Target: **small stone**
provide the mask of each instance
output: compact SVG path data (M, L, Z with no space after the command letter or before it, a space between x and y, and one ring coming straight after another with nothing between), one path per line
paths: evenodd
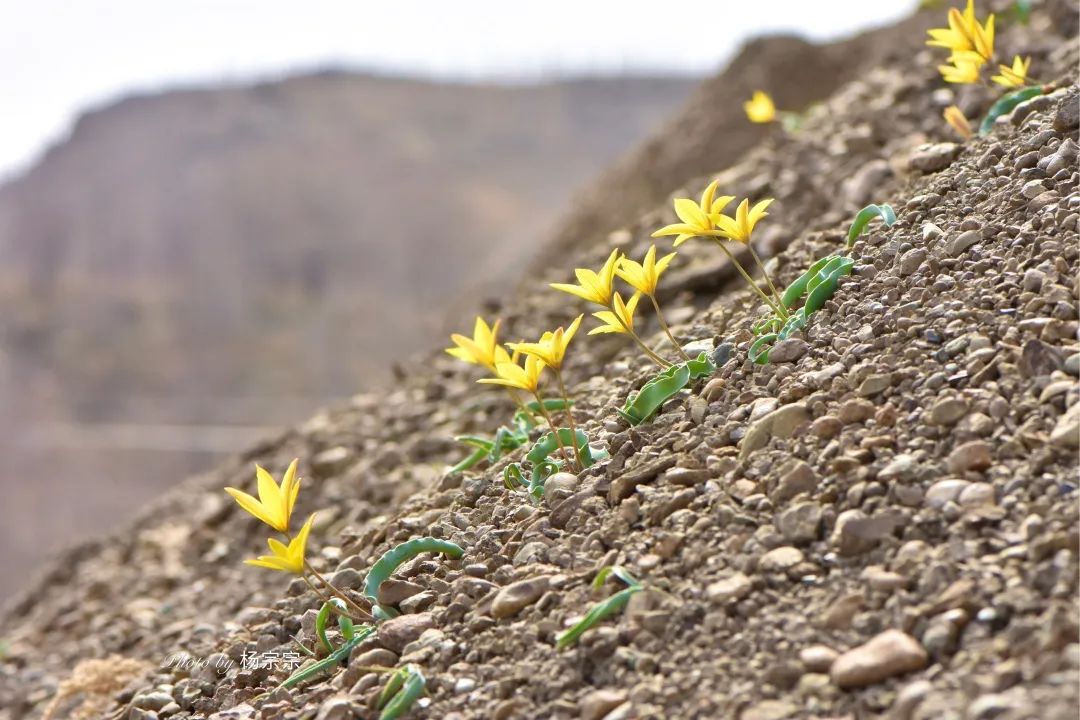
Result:
M777 518L776 525L786 540L795 544L804 544L813 542L818 538L822 516L822 511L819 504L811 502L802 502L795 504L781 512Z
M805 405L801 403L792 403L780 407L749 426L740 446L739 459L744 460L755 451L765 446L772 437L785 438L790 437L799 426L809 421L810 415Z
M578 705L580 717L584 720L600 720L611 711L626 701L627 693L623 690L602 689L591 692L584 696Z
M471 678L458 678L454 684L454 693L467 693L475 689L477 684L475 680Z
M1034 292L1040 292L1045 281L1045 275L1042 271L1032 268L1025 272L1022 281L1022 287L1026 290Z
M841 405L838 412L838 416L840 421L845 424L849 424L863 422L874 416L876 409L875 404L869 400L861 399L853 399L847 401Z
M803 493L812 493L817 486L817 478L815 472L805 461L797 460L789 464L784 470L777 488L772 496L776 504L782 503Z
M377 637L382 646L400 655L405 646L419 638L425 630L435 627L434 617L429 613L421 613L400 616L384 621L378 626Z
M799 712L799 707L789 700L763 700L743 710L738 716L738 720L785 720L796 717Z
M810 429L810 433L819 438L827 440L832 438L839 434L843 427L844 423L837 417L830 415L825 415L812 422Z
M501 589L496 595L492 602L491 611L493 617L500 619L514 616L524 608L536 602L549 587L549 576L540 576L515 582Z
M927 223L923 225L922 234L922 238L924 242L930 242L944 235L940 227L933 223Z
M882 515L871 517L861 510L851 509L840 513L837 517L831 540L842 556L854 556L868 551L884 538L890 535L895 527L895 519L889 516Z
M917 170L925 173L936 172L948 167L960 153L961 146L954 143L940 143L929 145L922 145L916 148L908 160L909 169Z
M845 652L836 659L830 670L830 678L840 688L856 688L875 684L892 677L921 669L927 665L929 659L926 651L914 638L901 631L893 629L883 632L864 644Z
M1022 348L1020 360L1017 366L1024 377L1031 378L1049 375L1056 370L1060 370L1065 363L1062 354L1055 348L1037 339L1026 342Z
M804 376L804 381L813 388L823 388L828 382L844 373L846 369L842 362L833 363L818 371L807 373Z
M918 469L914 456L907 454L901 454L894 457L878 474L878 478L884 480L900 479L905 480L913 479Z
M554 474L544 482L543 491L545 500L549 503L573 494L579 483L578 476L572 473L564 472L559 472Z
M758 569L763 572L768 573L785 572L801 563L804 559L804 555L802 551L794 547L786 546L771 550L761 557L758 565Z
M937 400L930 410L930 419L932 423L946 426L953 425L966 415L969 409L969 404L964 398L958 397L947 397Z
M892 378L891 374L875 374L869 376L863 380L856 392L862 397L866 397L878 394L889 388L892 383Z
M925 249L921 247L917 247L909 250L900 256L898 263L901 276L907 276L913 274L921 265L926 259L927 254ZM772 358L770 351L770 361Z
M243 703L226 710L216 712L209 716L208 720L254 720L257 716L258 711L254 707L247 703Z
M378 593L378 598L380 603L386 605L397 605L404 600L425 590L422 586L408 581L394 578L388 578L379 586Z
M1051 444L1058 447L1074 449L1080 447L1080 403L1076 403L1059 419L1050 435Z
M924 502L929 506L936 509L942 509L947 503L956 501L963 490L972 484L965 480L950 478L935 482L927 491L924 498Z
M132 699L132 704L137 708L156 711L161 709L173 701L173 696L169 693L161 691L155 691L149 693L137 695Z
M662 481L671 484L682 486L690 487L709 479L709 472L704 469L696 469L677 467L666 471L662 477Z
M1058 102L1052 123L1053 129L1059 132L1066 132L1076 129L1080 124L1080 103L1076 92L1071 92Z
M718 368L722 367L729 360L734 348L733 344L729 342L722 343L713 350L711 357L713 364Z
M986 441L977 440L965 443L955 448L948 456L947 462L950 472L961 473L969 470L981 471L990 467L993 462L993 447Z
M967 507L991 506L996 504L996 494L993 485L979 482L981 483L974 483L963 489L958 496L957 501L960 506Z
M709 584L706 589L706 593L709 599L724 603L736 602L749 595L752 589L752 582L744 573L737 573L729 577L719 580Z
M809 646L801 650L799 654L799 659L806 671L817 673L827 673L833 663L839 655L837 651L830 647L821 644Z
M1032 199L1042 194L1046 189L1041 179L1027 181L1022 187L1020 193L1022 196L1028 199Z
M975 230L970 230L960 234L949 242L948 247L948 251L951 256L956 257L963 253L972 246L982 241L982 236L980 232Z
M322 703L316 716L316 720L351 720L356 716L354 710L352 703L347 696L340 696L328 699Z
M809 346L807 342L800 338L788 338L775 344L769 351L769 363L782 363L793 362L803 356L807 350Z
M336 446L323 451L317 454L312 458L311 463L312 468L315 472L324 477L330 476L342 469L353 459L353 453L349 448L342 446Z
M907 579L899 573L888 571L879 566L871 566L864 569L861 576L869 585L874 590L885 592L893 592L904 587L907 583Z

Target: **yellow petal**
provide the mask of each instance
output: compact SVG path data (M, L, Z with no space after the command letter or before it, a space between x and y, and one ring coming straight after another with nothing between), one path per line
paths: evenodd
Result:
M700 208L707 213L713 204L713 200L719 181L718 179L714 179L704 190L701 197Z
M733 196L728 196L724 195L714 200L710 210L710 214L716 214L721 213L723 209L736 198Z
M593 302L594 294L576 285L561 283L553 283L549 285L554 289L574 295L587 301Z
M268 514L265 510L263 505L255 498L247 493L231 487L226 487L225 491L232 496L245 511L275 529L283 530L275 525L275 518Z
M705 228L709 226L709 221L707 216L698 205L691 200L686 198L679 198L674 201L675 211L680 220L693 228Z
M673 243L673 247L678 247L684 242L696 236L693 234L680 234Z

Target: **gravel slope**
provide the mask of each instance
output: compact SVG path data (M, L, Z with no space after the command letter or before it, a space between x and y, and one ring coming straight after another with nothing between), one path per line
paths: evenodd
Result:
M452 479L439 469L458 456L453 434L492 430L510 410L448 357L428 357L397 390L355 398L167 497L114 537L74 551L7 612L0 633L10 644L0 675L0 719L37 717L78 660L120 656L80 675L102 694L71 695L54 716L77 717L76 705L88 698L87 718L119 712L133 718L369 718L380 679L360 666L416 662L427 674L429 694L409 718L865 718L1072 718L1078 703L1077 525L1078 343L1077 45L1074 3L1052 2L1036 12L1029 27L1000 27L999 53L1033 53L1033 70L1062 89L1020 108L990 136L955 145L939 115L950 101L980 117L992 99L984 89L943 90L929 50L866 72L812 112L799 134L772 136L719 176L728 193L778 198L758 236L776 256L777 276L787 283L815 258L840 249L851 214L868 201L892 203L900 219L891 229L874 228L856 244L857 266L803 335L764 368L744 361L755 305L708 246L688 243L664 283L676 335L713 347L723 362L715 378L666 404L654 420L629 430L613 411L652 371L617 340L575 339L569 374L586 429L612 452L611 460L553 485L539 506L500 486L501 465ZM399 572L405 615L386 624L333 678L246 704L283 675L266 671L214 671L213 660L286 647L293 632L309 640L315 600L302 586L239 564L262 544L262 530L219 491L222 485L249 485L253 460L281 469L294 455L305 459L299 512L320 511L313 562L353 589L389 546L424 533L456 541L467 550L459 563L421 557ZM671 219L667 202L601 243L581 249L501 310L514 337L567 321L576 310L542 282L567 278L570 264L599 264L615 243L637 258L649 244L648 232ZM588 588L596 569L613 561L628 567L646 586L621 614L560 653L554 635L603 595ZM212 665L191 670L159 666L180 651ZM687 178L679 194L696 192L709 178Z

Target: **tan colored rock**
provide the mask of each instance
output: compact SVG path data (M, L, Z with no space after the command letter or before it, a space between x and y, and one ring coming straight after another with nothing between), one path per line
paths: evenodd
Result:
M881 633L866 643L841 654L833 663L830 669L830 678L840 688L855 688L875 684L892 677L921 669L928 664L928 654L918 641L901 631L893 629Z

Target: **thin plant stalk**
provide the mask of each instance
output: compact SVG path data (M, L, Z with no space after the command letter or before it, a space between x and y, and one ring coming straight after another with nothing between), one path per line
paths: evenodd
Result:
M714 242L722 249L742 276L750 286L769 307L780 317L786 321L788 313L784 310L782 304L775 303L767 294L766 295L738 261L727 247L718 238L713 238Z
M535 417L531 410L528 409L525 404L517 393L513 388L506 387L507 392L518 409L526 415L531 421L535 422Z
M756 252L752 243L748 241L747 244L753 258L765 279L767 283L775 301L782 305L782 301L778 292L769 275L766 271L764 265Z
M557 444L564 458L568 464L572 462L571 455L567 451L563 443L556 427L549 413L544 405L544 401L542 396L538 389L534 393L538 403L541 414L547 422L553 434Z
M370 613L353 601L343 592L329 581L305 561L305 568L336 595L356 611L369 622L374 620Z
M684 361L692 360L682 348L671 332L669 327L665 320L655 295L649 295L660 326L667 337Z
M554 369L554 373L561 393L566 403L566 407L565 412L572 435L572 443L578 470L584 469L584 465L580 454L580 450L577 444L577 431L571 408L570 397L561 374L561 369Z
M672 363L666 360L650 349L641 339L631 327L629 327L615 311L613 305L609 305L608 308L623 327L626 333L647 355L651 359L663 368L670 367Z

